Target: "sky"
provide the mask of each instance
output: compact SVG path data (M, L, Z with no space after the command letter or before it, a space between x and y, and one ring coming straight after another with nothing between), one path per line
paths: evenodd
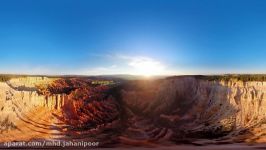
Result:
M212 74L237 73L266 73L266 1L260 0L0 0L0 73L23 74L43 74L64 75L68 74L85 75L120 74L147 75Z

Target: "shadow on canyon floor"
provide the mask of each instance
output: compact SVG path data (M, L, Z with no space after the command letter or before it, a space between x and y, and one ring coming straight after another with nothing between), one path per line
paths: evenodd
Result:
M135 82L125 86L122 91L125 106L130 113L129 118L130 122L126 131L123 132L122 136L126 135L128 140L132 139L137 145L141 145L136 142L136 138L141 143L143 139L154 144L162 145L183 144L203 145L212 144L228 144L245 142L246 138L253 135L248 128L241 126L237 121L238 114L241 108L237 107L231 103L238 103L234 97L234 102L230 101L229 97L232 93L231 89L228 87L219 83L212 84L207 86L192 78L185 78L181 80L171 80L165 81L145 81ZM136 132L141 132L137 137Z

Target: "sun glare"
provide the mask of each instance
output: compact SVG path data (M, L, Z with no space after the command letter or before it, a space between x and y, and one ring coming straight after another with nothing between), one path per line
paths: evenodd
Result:
M134 68L133 73L137 75L142 75L146 77L149 77L154 75L158 75L162 74L164 69L163 65L159 62L152 59L151 58L141 57L142 58L138 58L132 61L129 65L133 67Z

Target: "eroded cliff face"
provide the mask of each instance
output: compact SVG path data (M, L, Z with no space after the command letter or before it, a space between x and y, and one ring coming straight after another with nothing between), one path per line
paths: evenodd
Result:
M111 135L110 137L111 132L103 134L98 134L106 130L114 130L120 126L119 122L120 110L115 98L108 94L110 87L101 85L92 85L91 80L74 78L72 79L65 79L61 78L54 79L38 77L29 77L27 78L17 78L4 82L0 82L0 111L1 115L0 120L0 143L8 141L50 140L52 139L63 140L88 140L95 141L102 140L102 144L112 142ZM94 139L90 140L92 136Z
M245 141L254 142L265 142L265 135L266 103L266 99L264 95L266 91L266 82L245 82L233 80L227 82L223 81L213 81L201 80L191 77L185 77L181 78L172 78L165 80L154 82L148 82L136 83L128 89L123 91L123 99L131 110L143 119L144 118L155 123L160 130L156 134L166 134L171 131L172 136L169 139L178 143L195 138L218 139L230 142L237 141L241 142ZM167 132L162 131L162 129L171 130ZM144 133L148 134L145 130L144 128ZM139 126L138 128L143 128ZM145 124L149 125L150 123Z
M29 77L25 78L17 78L4 82L0 82L0 142L11 141L48 140L52 139L67 140L78 140L99 141L103 147L110 146L151 146L185 144L209 144L242 142L257 143L266 143L266 98L264 94L266 93L266 82L244 82L236 80L222 81L211 81L200 79L193 77L180 77L157 80L153 80L129 81L122 84L113 83L109 85L99 85L91 79L77 78L68 79L60 78L34 77Z
M55 123L52 113L59 112L59 109L64 105L64 101L67 95L63 94L57 94L49 96L41 95L37 93L36 84L48 84L53 80L48 78L40 77L28 77L26 78L18 78L5 82L0 82L0 115L1 113L0 122L0 141L2 142L6 141L21 140L28 140L34 138L45 138L49 137L48 134L41 134L47 132L51 133L48 126L43 124L51 124Z

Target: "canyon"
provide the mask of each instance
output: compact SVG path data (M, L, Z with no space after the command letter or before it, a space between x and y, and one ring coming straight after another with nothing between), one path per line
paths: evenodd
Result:
M158 148L163 147L184 146L191 146L195 147L204 146L241 144L247 145L265 147L266 141L266 81L262 80L256 80L244 81L234 77L227 79L215 79L201 78L197 76L180 76L157 79L147 79L131 80L106 78L74 77L25 76L22 77L18 76L0 82L0 143L15 141L36 141L49 140L72 141L83 141L100 142L99 147L108 148L149 147Z

